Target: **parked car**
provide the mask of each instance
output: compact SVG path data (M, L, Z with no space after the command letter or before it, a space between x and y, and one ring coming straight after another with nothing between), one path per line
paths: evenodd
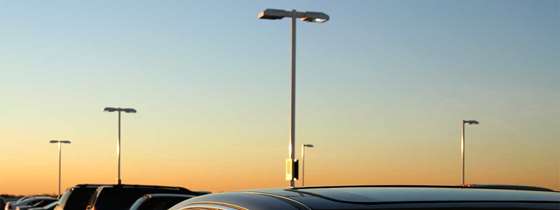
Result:
M196 197L186 200L174 206L169 210L241 210L245 209L258 210L280 209L285 210L310 210L319 209L323 210L348 209L414 209L418 210L431 209L443 209L447 210L456 209L495 209L504 210L508 209L545 210L560 210L560 193L549 190L504 188L498 189L484 186L468 187L446 186L338 186L336 187L309 187L301 188L261 190L213 194Z
M26 210L33 207L41 207L51 203L58 200L56 198L45 196L33 196L35 197L30 197L20 201L13 205L11 208L17 210Z
M54 201L56 202L51 202L50 204L40 207L29 208L28 210L54 210L55 207L58 203L58 201Z
M23 196L25 197L21 197L16 200L11 201L7 202L6 203L4 207L4 210L13 210L16 208L12 206L14 206L18 204L20 202L28 198L33 197L31 196Z
M58 204L54 208L54 210L83 210L87 207L88 202L93 194L99 186L104 186L101 184L80 184L66 190L59 200Z
M130 209L131 210L166 210L178 203L187 199L194 197L193 195L181 194L174 194L158 193L153 194L147 194L141 197L134 202Z
M86 208L88 210L128 210L132 206L134 202L145 194L162 193L181 194L197 196L204 194L199 192L194 192L181 187L160 186L140 185L110 185L108 186L102 186L98 187L90 199Z

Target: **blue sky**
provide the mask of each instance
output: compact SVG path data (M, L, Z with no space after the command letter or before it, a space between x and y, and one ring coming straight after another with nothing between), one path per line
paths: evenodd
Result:
M298 137L333 149L339 140L354 142L360 154L343 158L344 161L396 161L396 165L407 166L407 158L421 158L418 167L455 173L458 124L464 118L475 118L482 122L471 135L481 141L473 147L473 162L487 162L480 168L502 165L501 173L507 182L559 186L558 142L560 73L560 1L546 1L164 1L0 1L0 91L3 99L0 107L4 111L0 126L8 129L1 138L22 138L28 144L63 133L78 138L102 138L106 134L95 131L105 126L108 117L99 111L106 105L136 106L140 111L130 126L138 132L135 137L147 141L148 137L217 139L215 132L245 140L224 145L223 150L243 151L244 146L262 143L262 139L280 139L282 147L274 151L285 157L285 141L288 137L290 33L289 21L256 20L257 11L272 8L324 11L332 17L326 24L298 23ZM22 144L7 143L4 158L19 161L14 155L23 148ZM543 175L532 180L510 176L511 172L533 172ZM444 163L435 163L436 157L424 157L422 152L439 151ZM379 148L385 151L378 154L363 148ZM450 183L456 174L452 174L441 182ZM324 162L336 160L325 154ZM480 176L478 181L496 181ZM408 155L395 155L402 150Z

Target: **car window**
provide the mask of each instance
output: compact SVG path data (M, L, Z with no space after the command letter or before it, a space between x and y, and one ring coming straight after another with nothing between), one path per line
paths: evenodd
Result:
M141 205L138 210L166 210L178 203L182 201L188 199L184 197L152 197Z
M63 206L63 210L84 210L86 206L88 201L94 192L95 192L96 188L75 188L69 196L67 201L66 202Z

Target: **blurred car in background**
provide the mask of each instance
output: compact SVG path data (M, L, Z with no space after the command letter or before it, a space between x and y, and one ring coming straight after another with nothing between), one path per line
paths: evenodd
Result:
M60 198L58 204L57 203L53 210L83 210L87 207L88 202L93 194L99 186L104 186L101 184L79 184L66 190L66 191Z
M22 196L24 197L19 197L18 199L10 201L5 204L4 210L15 210L15 209L14 205L15 206L19 203L26 199L31 198L29 197L34 197L32 196Z
M301 188L261 190L213 194L195 197L184 201L174 206L170 210L241 210L249 209L254 210L268 210L272 209L291 210L312 210L319 209L323 210L374 209L406 209L425 210L440 209L444 210L465 209L473 210L480 209L511 210L515 209L534 210L560 210L560 193L546 189L521 187L519 190L512 186L507 188L499 187L495 189L488 186L465 187L461 186L337 186L335 187L309 187Z
M161 186L141 185L108 185L98 187L90 199L86 208L88 210L128 210L133 204L133 203L144 195L157 193L182 194L196 196L206 194L203 192L196 192L180 187Z
M41 207L49 204L53 202L57 201L57 199L53 197L43 196L32 196L34 197L29 197L22 200L9 207L16 210L26 210L30 208L37 207Z
M0 198L0 209L4 209L6 203L4 199L2 198Z
M143 196L136 200L130 208L130 210L166 210L170 208L176 204L187 199L194 197L193 195L181 194L174 194L157 193L153 194L147 194Z

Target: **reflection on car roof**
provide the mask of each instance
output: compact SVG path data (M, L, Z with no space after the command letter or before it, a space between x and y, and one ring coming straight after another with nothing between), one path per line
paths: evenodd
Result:
M556 201L560 202L560 194L547 191L510 190L496 189L471 188L449 187L398 187L390 186L385 187L382 186L378 187L345 187L323 188L299 188L279 190L261 190L253 192L268 193L288 197L292 199L304 201L310 199L314 199L318 198L328 200L335 202L352 203L363 203L367 204L374 203L392 203L409 202L468 201Z

